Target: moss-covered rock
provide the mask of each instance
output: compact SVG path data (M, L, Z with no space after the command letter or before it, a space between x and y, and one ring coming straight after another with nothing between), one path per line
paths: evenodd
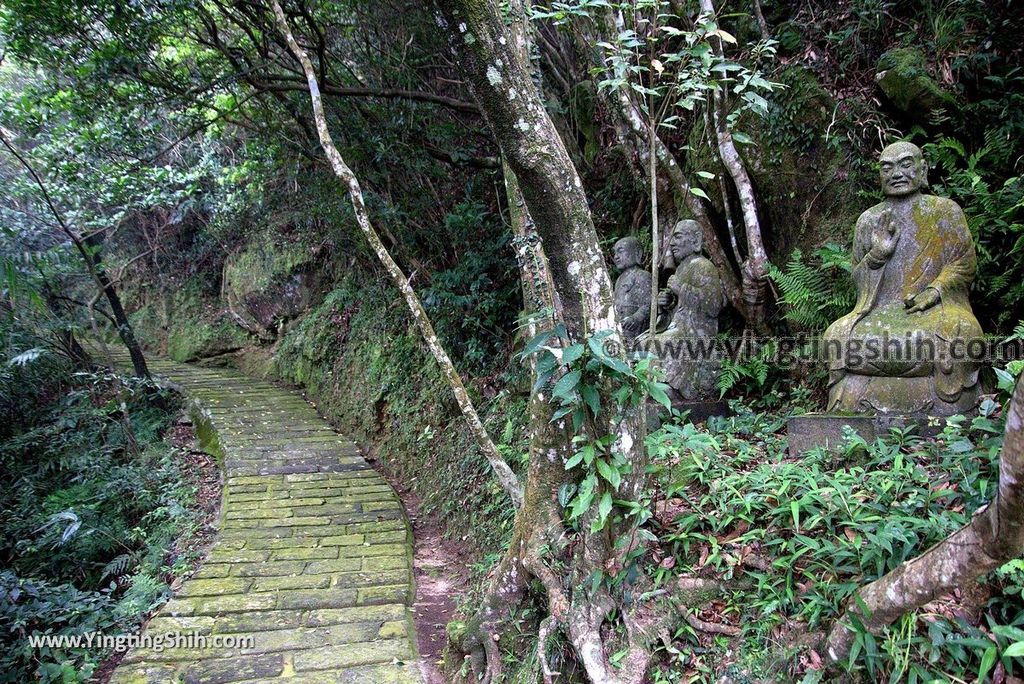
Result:
M761 117L749 113L742 116L737 127L754 141L740 147L755 186L769 254L773 261L783 264L794 248L810 251L829 241L847 241L858 213L855 198L863 180L849 173L848 146L843 135L845 123L835 100L824 88L813 71L799 66L789 66L771 78L784 86L770 94L767 116ZM734 216L738 223L741 219L736 206Z
M176 361L192 361L235 351L241 348L249 342L249 335L231 320L225 312L204 299L200 284L193 278L172 294L170 306L171 314L168 321L166 333L166 351L168 356Z
M929 73L924 53L915 48L897 48L883 54L877 65L876 82L889 101L914 122L925 124L956 106L955 98L941 87Z
M275 333L282 322L295 318L307 309L313 298L313 255L309 249L299 244L276 243L271 239L258 239L249 243L244 250L228 258L224 271L224 295L231 310L254 328L262 332Z

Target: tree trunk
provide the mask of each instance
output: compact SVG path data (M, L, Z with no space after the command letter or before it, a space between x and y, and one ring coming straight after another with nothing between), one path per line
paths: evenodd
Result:
M336 176L347 186L356 219L367 240L405 299L428 347L446 378L466 421L488 460L499 483L517 508L523 505L523 493L515 474L501 456L483 424L455 366L438 339L431 322L406 275L395 262L381 241L370 220L358 179L342 158L330 134L315 72L308 56L294 38L283 10L277 0L273 0L273 8L279 29L283 34L292 53L301 64L307 80L317 130L322 147Z
M854 614L869 632L876 633L903 615L958 587L962 587L1024 553L1024 470L1024 381L1019 379L1008 410L1003 446L1000 455L998 488L992 503L978 510L968 524L918 557L903 563L891 572L861 589L849 602L846 615L836 622L827 638L824 650L829 661L836 663L848 657L856 636L848 616Z
M719 155L738 192L747 242L747 258L742 267L742 291L748 314L748 319L756 329L764 329L767 317L767 297L768 259L765 250L752 181L729 129L726 113L726 92L720 88L714 92L708 105L715 130ZM721 39L712 35L709 40L717 57L724 60L724 51ZM700 0L701 11L711 17L715 17L715 9L712 0ZM728 204L728 196L722 199Z
M551 344L573 344L604 330L619 334L612 305L611 284L580 180L533 83L526 54L522 6L512 1L507 22L496 0L437 0L452 48L512 172L505 179L519 187L550 269L551 301L557 319L564 324L568 338ZM479 644L476 663L486 663L486 670L477 672L479 680L489 683L502 674L501 656L494 642L500 637L502 623L494 615L507 614L524 595L530 578L538 580L544 590L548 614L539 624L537 655L544 682L554 681L547 659L548 637L562 631L590 681L605 684L642 681L649 658L648 644L638 637L643 656L635 656L632 647L622 669L613 668L602 628L614 608L622 615L631 610L602 585L591 591L592 577L617 563L610 526L602 530L574 532L563 524L558 490L577 476L563 466L574 450L572 431L565 421L550 422L553 406L542 388L530 397L530 456L524 506L518 513L509 550L495 568L479 619L479 632L468 631L462 647ZM631 498L643 471L642 425L637 411L617 424L585 428L586 438L599 438L614 428L621 450L639 476L621 488L616 498ZM602 396L605 405L614 405L611 396Z
M548 258L560 309L559 316L565 324L571 339L576 340L599 331L616 329L612 300L611 284L580 178L534 86L528 67L515 51L496 0L438 0L445 28L449 31L450 44L509 166L515 174Z
M119 335L129 353L135 375L147 379L150 375L146 361L140 345L135 337L134 333L115 287L104 269L97 239L94 238L86 241L87 246L95 250L90 256L95 278L108 302Z
M18 160L28 172L39 189L46 204L61 230L65 233L81 256L90 275L103 295L108 299L119 334L130 354L135 374L139 377L148 378L149 373L146 361L122 306L114 285L103 268L98 249L94 255L90 250L94 246L92 241L99 239L97 235L85 241L75 233L65 221L63 215L59 212L42 179L25 157L3 133L0 128L0 141Z

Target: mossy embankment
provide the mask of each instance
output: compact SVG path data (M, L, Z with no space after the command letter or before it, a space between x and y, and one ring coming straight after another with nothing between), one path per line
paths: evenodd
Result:
M467 429L449 388L434 360L430 357L395 290L377 283L361 284L349 277L331 292L283 337L271 357L263 362L268 375L304 387L324 415L352 437L396 479L415 491L425 512L439 515L447 524L449 534L467 537L478 550L493 551L505 538L512 521L512 507L491 474L489 465ZM504 359L506 378L466 378L485 423L515 469L521 460L521 437L527 394L510 359Z

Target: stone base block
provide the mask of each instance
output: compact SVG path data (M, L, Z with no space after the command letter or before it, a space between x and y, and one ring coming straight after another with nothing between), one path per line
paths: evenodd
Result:
M918 414L843 415L839 414L814 413L792 418L787 422L788 448L789 456L797 456L819 446L838 451L843 443L844 428L848 426L866 441L871 442L878 436L886 435L891 428L917 427L916 434L925 437L933 436L941 432L945 423L944 419Z
M732 414L727 402L710 400L700 401L688 401L678 400L672 402L673 409L680 411L688 411L688 420L695 424L705 423L711 416L728 416Z

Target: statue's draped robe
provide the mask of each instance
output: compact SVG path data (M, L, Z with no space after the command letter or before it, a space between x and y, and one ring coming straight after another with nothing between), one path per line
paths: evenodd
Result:
M651 284L651 274L638 266L632 266L621 273L615 282L614 293L614 303L616 316L623 328L627 341L633 338L647 326L650 318Z
M712 390L719 369L719 361L689 358L690 353L699 352L701 348L710 349L718 330L718 317L726 302L722 281L717 267L708 259L700 255L692 255L683 261L669 279L668 287L676 297L676 306L667 329L657 335L656 339L668 353L662 361L669 385L684 399L695 399ZM670 345L675 347L675 354L670 349Z
M864 407L851 404L854 399L842 384L851 375L897 378L931 377L933 398L921 398L919 404L927 409L942 408L928 403L958 402L964 389L977 386L978 364L961 362L933 362L932 358L870 358L867 350L872 342L881 350L884 340L905 340L909 336L932 341L937 350L947 349L951 340L981 338L982 332L969 304L968 291L976 272L976 254L963 212L954 201L929 195L920 195L907 202L887 200L864 212L857 222L853 248L853 276L859 296L853 311L832 324L824 335L830 363L830 409L856 410ZM870 249L873 231L880 228L883 212L887 207L892 213L898 238L893 256L881 268L871 269L865 258ZM908 313L904 303L907 298L922 294L928 288L936 289L940 297L939 303L923 312ZM928 351L926 346L918 346L916 350ZM835 353L840 344L844 353Z

